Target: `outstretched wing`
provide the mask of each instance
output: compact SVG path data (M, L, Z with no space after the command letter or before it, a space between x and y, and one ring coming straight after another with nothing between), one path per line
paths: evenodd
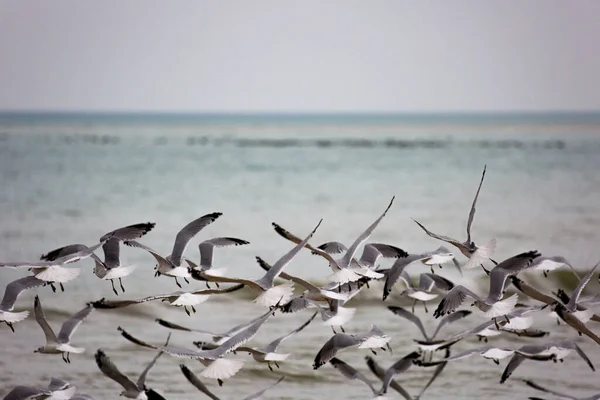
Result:
M464 244L455 239L452 238L447 236L436 234L430 231L417 221L413 219L414 222L423 230L424 230L427 235L431 237L448 243L453 245L458 248L461 249L467 250L464 245Z
M385 378L386 371L370 356L366 356L365 359L368 366L372 373L375 375L383 382ZM388 386L392 388L407 400L412 400L413 398L398 382L393 379L389 382Z
M573 292L569 301L566 305L567 310L571 312L576 311L576 306L582 292L587 284L590 280L593 274L600 263L600 262L593 267L579 283Z
M461 285L458 285L449 291L439 304L437 308L434 313L435 318L454 312L463 302L467 296L479 301L483 301L484 300L470 290L465 287Z
M242 400L254 400L259 398L268 390L274 387L282 381L283 381L284 377L285 376L281 376L275 383L269 386L268 387L246 397Z
M476 209L476 203L478 199L479 193L485 176L486 170L486 166L484 166L484 168L480 182L469 213L469 216L467 224L467 242L471 244L471 227L474 217Z
M213 222L223 214L220 212L215 212L203 216L189 223L180 230L176 236L170 258L174 265L179 266L181 263L182 256L190 240L204 228Z
M40 326L44 333L45 337L47 343L56 343L57 339L54 332L47 322L40 300L38 295L36 295L34 301L34 315L36 320Z
M164 353L160 350L158 353L146 367L142 372L139 377L137 381L137 386L140 388L145 388L145 383L148 375L150 371L153 367L157 361ZM168 346L170 340L171 334L172 333L169 333L166 340L165 345L166 346Z
M530 380L524 380L524 384L525 383L529 386L540 391L548 393L553 394L559 397L563 397L569 399L577 400L576 396L569 395L559 392L545 388Z
M265 347L266 352L275 352L280 344L285 340L290 337L301 331L313 321L313 320L319 312L317 311L305 322L299 327L287 334L275 340Z
M471 314L472 312L468 310L460 310L453 313L442 318L440 322L436 328L431 338L431 340L433 340L441 329L442 327L446 325L457 321Z
M68 343L70 339L74 332L79 326L89 315L94 309L93 305L89 304L91 305L86 305L86 307L76 313L64 322L58 335L58 339L59 343Z
M410 321L417 326L417 327L421 332L426 340L430 339L427 334L420 318L411 312L404 309L405 308L394 306L388 306L387 308L396 315L406 319Z
M149 232L155 227L155 223L151 222L141 223L131 225L114 230L104 235L100 238L100 242L103 242L113 238L119 241L134 240L140 238Z
M219 398L210 391L190 369L184 364L180 364L180 368L183 374L188 381L200 391L210 398L214 400L219 400Z
M123 387L126 391L135 392L139 391L143 388L140 388L117 368L109 357L105 354L103 350L98 349L95 355L96 364L104 375L108 377L116 382Z
M6 286L5 293L0 304L0 310L9 311L13 309L15 304L18 297L23 291L38 287L46 283L45 281L39 279L34 276L27 276L16 280L10 283Z
M371 390L375 395L376 390L373 386L370 380L366 378L363 374L348 364L341 360L337 358L333 358L329 361L332 365L332 366L348 379L353 380L358 380L366 384Z
M360 343L354 336L343 333L337 333L330 338L322 347L317 354L314 361L313 368L317 369L323 365L331 360L336 354L339 350L354 346L358 346Z

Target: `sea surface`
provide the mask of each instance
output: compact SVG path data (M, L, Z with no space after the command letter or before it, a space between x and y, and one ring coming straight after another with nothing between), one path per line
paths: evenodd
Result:
M272 264L293 246L273 232L272 221L301 236L306 235L322 217L324 221L311 242L318 244L335 239L348 245L376 219L395 195L394 205L369 240L392 244L414 254L435 249L441 244L424 233L411 219L417 219L434 232L465 240L467 216L484 166L488 165L472 229L476 243L497 239L496 260L535 249L548 256L563 255L582 273L600 260L600 116L590 115L499 116L304 116L0 114L0 261L37 260L42 253L70 243L94 244L102 234L122 226L150 220L157 227L140 241L168 255L177 231L191 220L214 211L224 214L197 236L186 250L185 256L198 260L198 243L214 236L232 236L250 241L250 245L215 250L215 267L227 267L231 276L257 279L263 274L253 258L259 255ZM155 302L117 310L95 310L74 334L72 344L86 348L86 353L71 356L71 364L63 363L60 356L33 353L45 340L33 316L15 325L16 333L0 325L0 397L17 385L45 386L52 375L69 381L98 400L116 399L122 387L101 374L94 361L94 352L101 347L120 369L134 380L156 353L128 342L116 331L119 325L141 339L159 345L170 331L154 322L156 317L203 330L225 331L264 312L248 289L234 294L210 297L190 318L182 309ZM264 396L271 399L371 399L371 390L359 381L348 381L329 364L313 371L313 358L332 333L318 317L302 332L284 342L279 350L291 355L273 372L244 353L232 357L245 360L244 368L220 388L215 381L201 379L219 398L242 398L271 384L282 374L286 379ZM498 384L507 359L497 364L477 356L449 363L439 379L422 395L422 399L511 399L542 395L520 381L526 378L581 397L599 392L598 377L577 355L570 355L561 363L525 361L505 384ZM412 305L400 295L401 283L384 303L381 299L381 285L373 284L345 306L358 308L354 319L344 327L348 333L367 332L373 323L392 337L393 354L354 349L339 353L339 357L375 381L363 359L370 354L385 368L413 350L420 333L414 325L388 312L386 305ZM65 285L65 292L53 293L48 286L24 294L18 299L16 310L32 310L34 294L39 294L51 326L58 330L64 319L93 300L114 298L109 281L101 281L92 273L93 262L88 259L72 266L83 269L78 279ZM122 248L122 262L138 266L133 274L123 279L126 292L117 298L129 299L179 290L172 278L153 276L154 258L139 249ZM185 380L178 367L182 361L199 375L201 364L164 355L151 372L147 384L169 399L196 399L204 397ZM600 347L543 312L535 316L535 328L550 330L550 336L536 340L504 335L490 339L489 345L518 347L522 344L570 338L576 340L596 365L600 367ZM249 344L260 347L300 325L313 314L308 311L272 317ZM330 271L325 261L303 250L284 270L323 285ZM487 290L482 270L473 270L460 277L451 265L435 271L482 294ZM433 369L414 367L396 379L415 396L431 376ZM548 290L560 284L570 290L575 282L557 271L546 278L533 272L524 275L528 281ZM189 348L207 336L174 331L170 343ZM462 321L444 328L448 334L473 327L484 319L476 311ZM421 304L415 309L430 333L437 323L431 315L439 300L435 299L426 314ZM0 289L28 272L21 270L0 270ZM454 354L486 344L469 337L453 347ZM414 278L429 268L415 262L408 270ZM194 281L183 289L203 289L205 284ZM586 293L598 292L597 279L593 279ZM600 327L591 322L590 328L600 334ZM390 398L401 398L390 390Z

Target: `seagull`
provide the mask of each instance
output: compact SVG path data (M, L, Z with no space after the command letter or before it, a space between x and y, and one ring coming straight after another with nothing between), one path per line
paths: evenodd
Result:
M447 342L443 340L436 341L435 338L439 332L445 325L453 323L471 314L472 312L468 310L460 310L441 319L434 332L430 337L427 333L424 326L420 318L416 315L401 307L393 306L386 307L393 313L398 316L408 320L417 326L424 337L425 341L415 340L418 345L423 358L431 359L433 352L442 348L448 348ZM429 357L425 357L425 353L429 355ZM455 340L452 344L456 343Z
M383 382L385 379L386 372L387 370L381 367L372 357L367 355L365 358L367 365L373 374L375 375ZM389 386L397 392L403 397L407 400L413 400L413 398L396 380L392 379L389 382Z
M283 256L260 279L252 280L237 278L222 277L210 275L203 272L193 271L193 273L208 281L243 284L249 287L260 295L253 301L260 305L271 307L278 302L285 303L293 296L294 286L292 282L274 286L274 281L297 253L301 250L308 241L314 234L322 222L322 218L317 225L307 237Z
M553 360L554 362L558 361L562 362L564 358L574 350L588 365L595 372L595 368L588 356L583 351L573 340L564 340L556 343L551 343L531 345L525 345L519 348L519 352L514 354L503 372L500 382L502 384L509 378L517 367L527 358L544 361Z
M397 282L401 277L403 272L407 266L417 261L420 261L428 265L432 265L444 263L450 255L455 256L451 253L448 253L446 248L441 247L436 250L420 254L410 254L406 257L397 259L385 275L385 282L383 292L383 300L385 301L391 292L392 289ZM462 273L459 266L459 271Z
M345 378L352 380L358 380L366 384L371 390L375 398L383 399L387 397L382 396L381 390L377 390L373 385L370 380L357 370L343 361L339 359L334 357L329 361L332 366L342 374Z
M331 360L337 353L339 351L355 347L361 349L371 349L372 353L374 348L386 349L382 346L387 346L391 349L388 344L391 338L374 325L372 325L371 330L367 333L354 334L338 333L334 334L322 347L317 354L314 361L313 369L317 369Z
M17 386L10 391L3 399L6 400L41 400L45 399L52 400L61 400L76 399L76 387L70 383L57 378L51 377L51 380L47 388L41 389L25 386Z
M214 248L216 247L237 246L250 244L249 242L241 239L230 237L216 237L218 238L209 239L199 244L200 260L199 266L187 258L186 261L192 269L201 271L212 275L223 276L227 272L227 268L223 268L217 269L212 267L214 256L213 257ZM206 282L206 283L208 287L208 282Z
M200 380L196 375L192 373L186 365L180 363L180 368L183 374L190 383L194 386L200 391L210 398L214 400L219 400L219 398L210 391ZM241 400L250 400L259 399L267 390L271 389L284 380L284 376L281 376L277 381L266 388L261 390L260 391L245 397Z
M426 302L433 299L437 298L439 294L429 293L435 288L447 292L453 288L454 286L453 282L445 278L435 274L427 273L421 273L419 277L419 283L418 287L414 286L412 280L406 271L402 271L399 278L402 279L405 284L406 288L401 294L407 293L409 297L413 298L412 312L414 313L415 305L417 301L422 301L426 314L428 311Z
M577 275L574 269L570 263L562 256L557 256L549 257L539 256L533 261L531 268L533 270L542 270L545 278L547 277L549 272L565 266L569 268L575 275Z
M90 256L95 262L94 274L101 279L111 281L113 292L118 295L113 279L118 279L123 292L125 292L121 278L131 274L136 266L122 266L120 260L119 241L138 239L149 232L155 227L155 223L149 222L146 223L140 223L117 229L102 236L100 240L105 257L104 263L99 257L92 253ZM51 261L79 252L87 250L87 246L80 244L72 244L51 251L41 256L40 260Z
M507 320L497 321L491 319L473 328L460 332L454 334L448 337L445 341L452 341L459 340L472 335L478 335L480 342L482 339L487 343L487 337L499 335L505 332L515 334L519 336L534 337L539 337L546 336L548 332L536 330L530 331L526 330L532 325L533 321L531 317L526 317L527 314L540 311L543 307L525 307L516 310L506 315ZM496 329L490 329L494 325L498 325Z
M33 352L45 354L61 354L63 359L66 363L70 363L69 353L83 353L85 349L71 346L70 341L73 334L79 326L89 315L94 309L90 304L73 315L64 322L57 337L54 332L46 320L39 296L36 295L34 302L34 312L35 318L43 331L46 339L46 344L38 348Z
M433 274L433 265L437 265L442 269L442 265L450 261L452 261L461 276L463 275L461 267L459 263L455 257L454 253L450 252L445 246L441 246L436 249L432 251L421 254L426 257L420 260L424 265L429 265Z
M150 253L155 259L157 263L155 276L163 275L173 277L178 287L182 288L177 279L179 277L183 278L188 283L190 282L186 279L190 276L189 268L182 264L183 255L191 239L199 233L204 228L220 217L223 214L219 212L213 212L196 219L186 225L177 233L173 247L170 255L164 257L154 250L134 240L127 240L123 243L129 246L143 249Z
M316 301L326 301L331 304L332 300L341 300L346 301L351 298L352 294L349 290L344 290L346 286L341 290L337 291L333 288L318 287L305 280L282 271L279 276L279 278L291 281L296 284L306 288L301 297ZM273 267L260 257L255 257L258 264L263 270L268 271Z
M507 314L514 309L518 299L518 295L514 294L506 299L501 300L504 294L507 280L510 277L515 276L520 272L530 266L534 258L540 255L537 251L529 251L517 255L507 259L496 266L490 271L489 276L490 283L488 296L484 298L477 295L472 291L461 285L456 286L449 291L440 303L434 313L434 317L438 318L443 315L454 312L455 309L459 307L467 296L471 297L475 300L474 304L484 313L486 317L493 318Z
M65 256L56 258L52 261L26 262L18 262L0 263L0 267L13 268L26 268L31 270L36 278L44 281L49 284L55 293L56 289L53 284L55 281L59 283L62 291L64 291L63 283L69 282L79 276L81 270L78 268L65 268L64 265L76 262L92 256L94 251L104 244L101 242L95 245L69 254Z
M247 352L252 356L255 361L262 363L267 363L270 370L273 371L271 364L272 361L278 369L279 367L278 361L285 361L289 356L289 354L278 353L277 350L280 344L285 340L299 332L309 325L319 312L315 312L310 318L299 327L287 334L276 339L264 347L255 347L241 346L236 349L236 352ZM219 346L215 344L212 345L201 342L194 342L195 345L203 350L206 349L213 349Z
M463 267L467 269L481 265L484 271L488 272L483 266L483 262L489 258L494 264L498 264L489 257L491 257L496 247L496 239L494 238L484 246L477 246L471 239L471 227L474 217L476 208L476 204L483 181L485 176L486 166L484 168L481 179L481 180L471 207L467 224L467 238L464 243L450 237L436 234L430 231L417 221L413 219L425 232L429 236L448 243L458 248L462 254L468 258L469 260Z
M120 396L133 399L142 400L147 400L148 396L146 384L147 377L150 371L154 366L158 359L162 356L163 352L161 351L156 355L141 373L136 382L134 382L120 371L114 364L110 358L106 355L102 349L98 349L95 355L96 364L103 374L117 383L122 386L124 390L120 394ZM169 334L164 346L168 346L171 334Z
M192 292L179 291L167 294L163 294L148 296L144 298L132 300L106 300L103 298L97 301L88 303L96 308L107 309L121 308L155 300L161 300L174 306L183 307L188 316L191 316L188 306L195 314L196 310L194 306L206 301L212 294L221 294L234 292L243 288L245 286L240 284L224 289L211 289L199 290Z
M228 331L223 333L216 333L204 330L188 328L159 318L155 319L155 322L164 327L171 329L210 335L215 345L220 345L235 335L246 329L264 317L261 315L248 322L245 322L241 324L237 325Z
M441 364L441 363L463 359L475 355L480 355L485 358L493 360L495 364L499 364L499 360L506 358L515 354L520 354L531 359L533 357L541 359L552 359L553 356L549 355L532 355L527 353L523 353L518 350L506 347L499 347L487 346L485 347L471 349L450 357L438 361L426 362L417 361L416 363L421 366L427 367Z
M13 309L18 297L25 291L44 285L46 282L33 276L26 276L9 283L6 287L4 296L0 305L0 322L5 322L14 333L13 323L19 322L25 319L29 316L29 311L12 312Z
M600 393L587 397L576 397L572 395L566 394L545 388L530 380L523 380L527 385L535 389L561 397L568 399L577 400L600 400ZM544 400L536 397L529 397L529 399L536 400Z
M357 250L359 246L367 240L378 225L385 216L393 203L395 196L394 196L385 210L380 217L363 232L348 249L341 258L335 259L329 254L323 250L315 248L306 242L303 246L326 259L329 263L329 265L333 272L327 279L334 282L345 283L356 281L363 276L377 279L382 277L382 274L376 272L364 266L360 268L352 268L352 261ZM300 243L300 239L286 230L276 223L271 223L275 230L279 235L295 243ZM404 251L400 257L406 257L408 254Z
M51 393L50 399L55 400L65 400L72 399L76 392L77 388L69 382L55 377L51 377L51 380L48 386L48 389Z
M353 259L353 267L365 267L371 269L375 268L375 265L380 258L397 258L406 256L406 252L398 247L381 243L367 243L364 246L360 260ZM324 243L316 248L332 255L348 252L347 246L339 242L333 241ZM315 252L312 252L313 255L319 255Z
M334 326L338 326L345 333L343 326L347 323L355 316L356 308L341 307L341 300L335 300L331 302L329 307L322 307L314 301L301 296L292 299L281 307L281 311L284 313L290 313L299 311L308 308L317 308L317 310L321 315L324 325L331 326L334 334L336 333Z
M118 326L118 330L123 337L137 345L162 351L174 357L196 359L206 367L203 371L201 375L208 378L216 379L221 387L223 380L231 377L237 373L243 366L243 362L223 358L224 355L235 350L254 337L260 328L273 314L273 309L269 309L269 311L264 314L255 322L230 338L224 342L217 348L209 350L198 351L175 347L154 345L147 343L132 336L122 328Z
M585 325L593 315L593 311L589 310L577 311L576 306L579 295L577 293L581 294L583 288L587 283L598 264L589 274L580 281L578 287L574 290L573 295L570 300L571 306L568 308L558 300L541 292L537 289L514 276L510 278L514 286L525 295L535 300L545 303L545 307L550 306L552 310L556 313L558 317L581 334L588 336L598 344L600 344L600 338ZM569 311L569 309L575 309L575 311Z

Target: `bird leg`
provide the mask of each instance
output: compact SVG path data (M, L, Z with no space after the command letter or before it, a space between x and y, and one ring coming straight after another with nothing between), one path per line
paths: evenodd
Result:
M484 337L484 342L487 343L488 343L488 338L486 337Z
M430 270L432 274L436 273L434 272L434 268L433 265L430 265Z
M426 313L428 313L428 309L425 301L423 301L423 305Z
M274 362L277 368L280 368L279 364L275 361Z
M67 362L70 364L71 363L70 358L70 354L71 353L67 352L66 356Z
M374 349L370 349L373 354L376 355L377 355L376 351Z
M192 309L193 313L196 313L196 310L194 306L190 306Z
M333 326L331 326L332 330L334 334L338 334L337 333Z
M345 333L345 328L344 330L343 326L340 325L340 328L343 333ZM581 336L581 333L580 334Z
M494 363L497 365L499 365L499 360L495 359L493 359Z
M5 321L4 321L12 331L14 333L15 331L13 326L12 323Z
M544 277L547 278L548 276L548 271L544 270L543 273Z
M125 290L122 282L122 278L119 277L119 281L120 285L121 288L123 293L125 293Z
M220 288L220 286L218 282L214 282L217 288Z
M386 343L386 345L390 352L390 354L393 354L392 348L391 347L389 343L390 342Z
M480 264L481 267L485 273L486 273L489 277L490 273L483 265L484 264Z
M271 369L269 370L273 372L273 368L271 366L270 361L268 361L268 368Z
M368 289L370 289L369 282L370 281L366 281L365 284Z
M205 285L207 289L210 289L210 286L208 281L205 281Z
M219 386L222 386L223 385L223 381L221 379L217 379Z
M160 274L158 271L155 271L154 277L158 277Z
M415 306L417 301L416 299L413 300L412 308L412 312L414 315L415 310Z
M189 280L188 279L184 277L185 278L183 278L186 283L189 284Z
M186 308L188 307L184 306L184 310L188 316L191 316L190 311Z
M504 315L505 319L508 325L510 322L510 320L508 316L506 315Z
M56 292L56 287L55 287L53 282L49 282L49 284L51 288L54 293Z
M67 363L66 356L65 358L65 353L61 353L62 358L65 363Z
M497 330L500 330L500 327L498 323L496 318L492 318L494 319L494 323Z
M178 282L177 277L174 278L176 283L179 288L182 288L181 284Z
M118 296L118 293L114 285L114 280L111 279L110 281L112 286L112 289L116 296L117 294Z
M59 282L60 287L62 292L66 291L65 290L62 282Z

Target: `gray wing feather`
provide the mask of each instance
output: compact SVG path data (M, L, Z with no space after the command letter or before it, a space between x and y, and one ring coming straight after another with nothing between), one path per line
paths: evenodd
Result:
M467 225L467 242L470 243L471 241L471 227L474 217L476 209L476 205L481 187L485 176L486 170L486 166L484 166L484 168L480 182L470 210Z
M337 333L330 338L322 347L317 354L314 361L313 368L317 369L323 365L331 360L336 354L339 350L344 349L350 347L357 346L361 343L354 336L342 333Z
M122 386L125 390L133 392L142 390L144 388L140 388L117 368L109 357L105 354L103 350L98 349L95 355L96 363L100 370L103 374L117 383Z
M105 242L102 246L104 253L104 264L106 267L108 269L116 267L120 264L120 258L119 239L111 238Z
M396 362L387 370L383 381L382 392L386 393L389 386L390 382L396 374L402 373L406 371L413 365L413 361L420 357L419 353L413 352L406 356Z
M562 397L570 399L577 400L576 396L569 395L559 392L555 391L545 388L530 380L524 380L525 383L529 386L540 391L542 391L548 393L553 394L559 397Z
M91 304L76 313L64 322L58 335L58 341L61 343L67 343L70 339L74 332L79 326L89 315L94 309L94 308Z
M333 242L327 242L320 245L317 248L329 254L339 254L343 252L347 251L347 247L343 244L339 242L335 241L331 241ZM317 254L315 253L313 252L313 254Z
M45 337L47 343L53 343L57 342L56 336L54 332L46 320L44 312L38 295L36 295L34 301L34 315L36 320L40 326L44 333Z
M249 244L249 242L241 239L230 237L218 237L216 238L210 239L203 242L199 244L199 249L201 256L200 266L212 266L214 247L237 246Z
M312 231L303 241L299 243L287 253L276 262L266 273L259 281L262 284L263 288L268 288L273 286L274 281L284 268L299 251L306 245L308 241L314 234L322 222L322 218Z
M438 306L434 313L434 317L438 318L438 317L454 312L463 302L467 296L471 297L476 300L480 301L484 301L483 299L470 290L465 287L461 285L457 285L447 293Z
M155 319L155 322L164 327L165 327L176 330L184 331L193 332L212 335L212 336L217 337L223 337L218 334L213 332L202 330L189 328L158 318L159 319Z
M365 359L368 366L372 373L378 377L382 382L385 378L385 370L378 364L376 362L372 357L366 355ZM392 379L388 386L392 388L401 395L407 400L412 400L412 396L396 381Z
M441 329L442 327L446 325L457 321L471 314L472 312L468 310L460 310L453 313L442 318L440 322L436 328L431 338L431 340L433 340Z
M256 393L250 395L244 398L243 400L254 400L259 398L268 390L274 387L281 382L284 378L284 376L281 376L275 383L260 391Z
M160 350L158 353L146 367L142 372L139 377L136 383L139 388L144 388L147 377L150 371L153 367L157 361L164 353ZM165 345L166 346L168 346L170 340L171 334L172 333L169 333L166 340Z
M454 287L454 283L448 279L436 274L428 273L422 273L420 276L419 289L428 292L433 290L434 286L443 291L449 291Z
M413 219L414 222L429 236L436 239L441 240L450 244L451 244L460 249L468 250L465 246L464 244L457 240L447 236L436 234L430 231L417 221Z
M387 308L396 315L406 319L410 321L417 326L423 335L426 340L430 340L427 334L420 318L411 312L408 311L401 307L393 306L388 306Z
M317 311L305 322L299 327L298 328L283 336L275 340L266 346L265 349L266 352L275 352L280 344L285 340L292 336L301 331L307 326L311 323L318 313L318 311Z
M2 400L26 400L33 399L40 400L48 398L51 394L48 390L40 389L24 386L15 386Z
M73 244L65 246L52 250L45 254L41 255L40 260L53 261L59 258L87 249L87 246L82 244Z
M133 240L140 238L149 232L155 227L155 223L149 222L145 223L140 223L131 225L117 229L108 233L104 235L100 238L100 242L103 242L113 238L120 241Z
M177 233L170 258L174 265L180 265L182 256L190 240L204 228L213 222L223 214L219 212L215 212L203 216L189 223L185 226Z
M360 263L369 267L374 267L376 262L380 257L387 258L396 258L405 257L409 255L403 250L395 246L390 245L381 243L369 243L364 246L363 252L360 259Z
M348 379L353 380L357 380L361 381L367 385L375 395L376 390L373 386L370 380L369 380L361 373L350 365L339 359L334 357L329 361L335 369L339 371L342 375Z
M118 327L118 331L120 332L123 337L135 344L140 346L162 351L172 356L180 358L201 359L212 359L204 356L204 352L199 352L192 350L177 347L167 346L159 346L150 344L134 337L120 327Z
M188 367L183 364L180 364L180 368L183 374L190 383L194 386L200 391L210 398L214 400L219 400L219 398L210 391L200 380Z
M593 274L600 263L597 263L586 275L579 283L574 290L568 303L566 307L568 311L572 312L576 311L576 306L582 292L585 287L590 280Z
M392 205L395 198L395 196L393 196L390 202L384 211L378 219L374 222L360 235L348 249L342 258L342 262L343 266L349 266L359 246L365 242L371 235L372 233L387 213Z
M383 292L383 300L385 300L390 294L393 287L397 282L406 266L407 266L411 263L420 259L425 258L421 255L412 254L407 257L397 259L392 266L386 276Z
M8 284L5 290L5 293L1 303L0 304L0 310L9 311L13 309L17 299L22 292L45 284L45 282L39 279L34 276L27 276L16 280Z

